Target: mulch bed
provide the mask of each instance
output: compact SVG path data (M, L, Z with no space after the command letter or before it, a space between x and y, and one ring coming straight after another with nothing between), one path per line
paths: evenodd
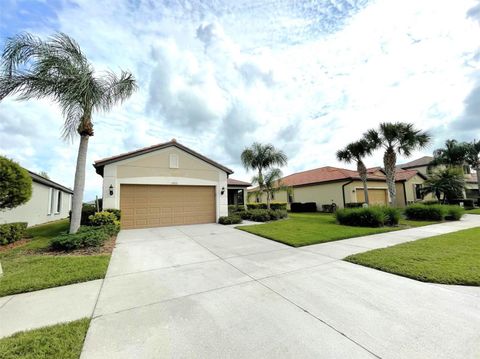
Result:
M0 246L0 253L5 252L14 248L22 246L29 242L32 239L28 238L25 238L18 241L4 245Z

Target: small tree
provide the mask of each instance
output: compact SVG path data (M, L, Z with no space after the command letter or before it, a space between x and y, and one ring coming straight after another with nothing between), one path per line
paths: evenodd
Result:
M0 210L11 209L23 204L27 202L31 198L32 192L32 180L28 172L17 163L5 157L0 156Z
M475 141L475 140L467 145L467 156L466 160L467 164L471 166L476 172L477 180L477 184L479 196L480 198L480 141Z
M446 168L430 174L429 178L425 182L421 192L425 195L431 193L435 195L439 201L443 202L463 197L463 191L465 187L465 178L462 170L458 168Z
M286 190L286 187L282 185L281 180L282 174L281 170L277 168L269 169L264 175L263 180L263 188L258 192L266 194L267 208L270 209L270 204L273 194L281 190ZM255 176L252 181L252 182L259 185L259 180L258 176Z

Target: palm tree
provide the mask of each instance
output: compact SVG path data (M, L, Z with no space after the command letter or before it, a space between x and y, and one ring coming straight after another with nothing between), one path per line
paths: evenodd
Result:
M266 193L267 208L270 209L270 202L272 198L274 193L282 190L286 190L286 187L282 185L281 181L282 175L282 171L278 168L272 168L267 171L264 175L263 180L263 188L259 192L261 194ZM259 176L254 176L251 183L259 184Z
M415 129L413 124L400 122L395 123L381 123L378 130L369 130L363 137L376 148L382 148L385 150L383 158L385 174L390 197L390 205L394 206L396 202L396 188L395 183L397 154L407 157L411 155L412 151L426 147L430 141L430 135Z
M463 172L461 169L452 167L453 168L448 168L448 167L431 173L428 179L426 180L422 189L422 194L426 195L430 193L434 194L438 200L444 202L452 199L463 198L463 191L465 187L465 180ZM441 194L443 194L443 199L441 199Z
M479 196L480 199L480 141L475 141L474 139L474 141L468 144L467 146L467 150L466 163L470 166L476 171L477 180L477 184Z
M245 148L241 155L241 161L246 170L256 170L257 172L256 178L260 191L264 191L264 180L263 171L274 166L285 166L287 163L287 156L282 150L278 150L271 144L262 144L255 141L249 148Z
M0 101L9 95L19 95L22 100L49 98L60 105L65 120L63 128L63 136L64 140L73 139L78 134L80 138L74 184L74 193L72 203L72 214L70 226L70 233L74 233L79 229L85 180L85 167L89 136L94 136L92 117L93 112L110 110L114 105L127 99L136 90L136 83L134 77L128 72L123 71L118 75L109 71L100 76L96 76L93 68L77 43L67 35L62 33L57 34L44 41L27 33L7 39L1 58L0 67Z
M443 165L449 168L458 168L463 170L463 167L466 163L468 151L468 144L463 142L461 143L455 140L447 140L445 143L445 148L436 149L433 153L433 160L429 164L428 168L430 170L434 167L441 165Z
M365 139L361 139L361 140L348 144L344 149L340 150L336 153L336 156L339 161L343 161L347 163L355 162L357 166L357 171L363 183L364 190L365 196L365 202L369 204L368 190L367 179L367 169L363 161L363 158L371 154L374 148L374 146Z

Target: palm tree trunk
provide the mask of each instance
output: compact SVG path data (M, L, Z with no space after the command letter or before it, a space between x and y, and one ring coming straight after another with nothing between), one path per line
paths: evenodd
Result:
M367 182L367 170L365 164L360 160L358 161L357 162L357 172L358 172L363 184L365 200L365 202L368 206L369 204L368 185Z
M266 191L267 199L267 209L270 209L270 192L268 191Z
M76 233L80 226L83 198L85 182L85 175L86 159L88 146L89 136L87 135L81 135L78 153L77 160L74 184L74 192L72 200L72 210L69 233Z
M396 158L396 154L394 150L388 147L384 155L384 165L386 176L386 181L390 197L390 206L394 207L396 203L396 193L395 178L396 170L395 172Z

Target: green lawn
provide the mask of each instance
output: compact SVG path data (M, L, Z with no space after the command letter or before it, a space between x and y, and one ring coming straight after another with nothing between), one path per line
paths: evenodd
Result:
M345 259L350 262L426 282L463 285L480 286L480 227L477 227L448 234L432 237L398 245L387 248L374 250L367 252L350 256Z
M88 318L76 321L42 328L25 332L18 333L6 338L0 339L0 358L5 359L45 359L49 358L68 359L79 359L86 333L88 329L90 320Z
M466 213L469 214L476 214L480 215L480 208L476 208L476 209L467 210Z
M345 226L337 224L332 214L312 213L290 213L288 219L263 224L237 227L239 229L279 242L296 247L326 242L367 235L420 226L431 224L436 222L420 221L412 221L402 220L399 227L392 227L372 228Z
M20 293L103 278L106 272L110 256L106 255L51 255L45 254L45 249L49 247L50 240L60 233L68 230L68 219L28 229L28 235L33 238L25 244L0 253L0 260L4 273L0 280L0 296Z

